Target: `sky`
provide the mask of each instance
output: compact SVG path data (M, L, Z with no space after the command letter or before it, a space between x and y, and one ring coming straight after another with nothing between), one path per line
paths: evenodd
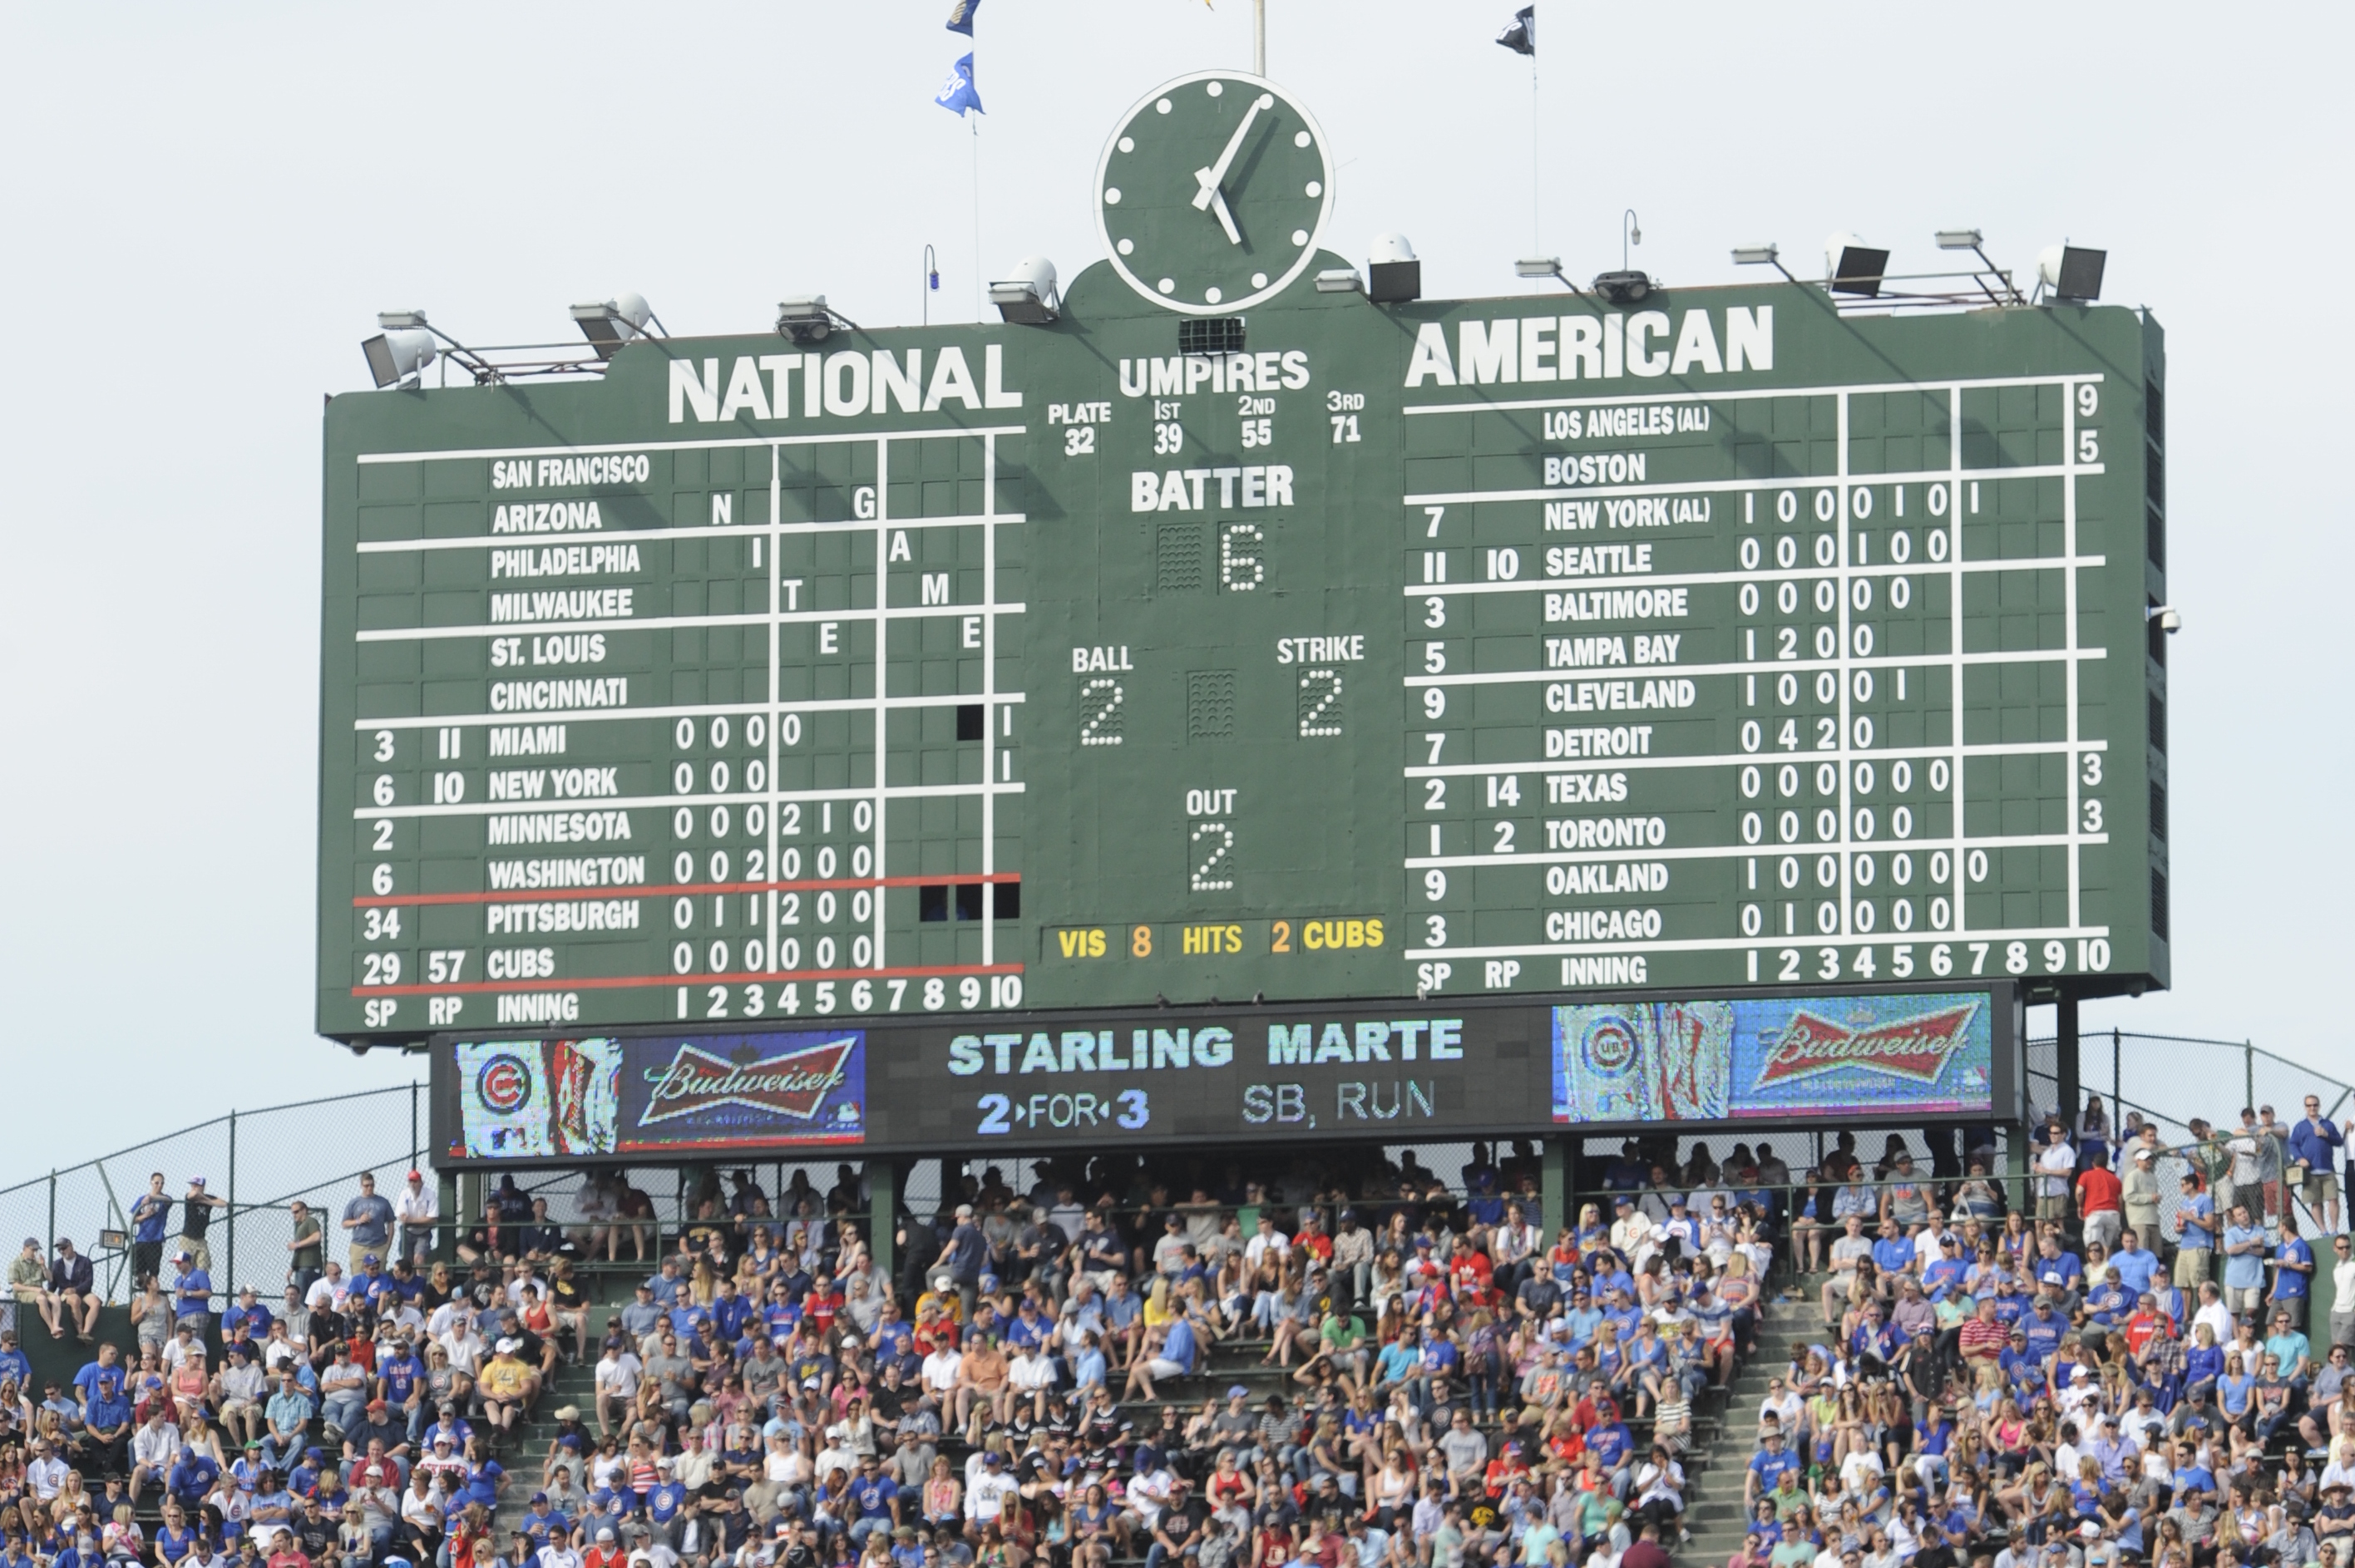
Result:
M1252 62L1248 0L986 0L975 44L942 30L949 0L636 5L561 5L0 6L0 52L16 63L0 110L0 291L16 371L0 380L6 456L0 701L0 969L15 1037L13 1086L61 1114L15 1117L0 1183L229 1109L410 1079L418 1063L351 1055L311 1034L322 396L367 385L359 344L379 310L413 306L471 342L562 341L570 301L641 291L676 334L765 330L779 298L815 291L870 326L918 321L924 247L940 257L932 320L974 319L978 281L1043 252L1070 278L1095 257L1087 185L1103 139L1126 106L1164 79ZM1804 276L1836 229L1893 248L1892 270L1928 270L1936 228L1979 226L1996 260L2022 270L2059 238L2108 249L2105 301L2149 306L2168 330L2171 595L2185 621L2170 654L2175 989L2086 1007L2086 1026L2245 1039L2355 1079L2328 977L2350 938L2346 613L2350 520L2328 444L2354 417L2327 269L2350 253L2349 8L2295 5L2250 28L2187 5L2068 5L2021 15L1888 6L1868 26L1826 26L1790 7L1651 4L1637 14L1541 0L1535 195L1529 65L1490 41L1514 8L1503 0L1270 0L1269 70L1316 111L1339 162L1328 246L1359 258L1376 233L1403 231L1423 259L1426 298L1518 292L1510 262L1537 246L1579 277L1618 265L1623 209L1641 215L1636 264L1673 284L1737 281L1729 246L1773 239ZM986 116L974 131L930 101L952 61L973 47Z

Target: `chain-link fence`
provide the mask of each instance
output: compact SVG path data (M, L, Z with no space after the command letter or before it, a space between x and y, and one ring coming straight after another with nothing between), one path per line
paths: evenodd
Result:
M186 1199L197 1178L218 1204L204 1208L203 1235L216 1287L231 1291L248 1282L272 1298L284 1287L293 1230L293 1202L298 1198L326 1216L330 1236L363 1171L377 1174L388 1195L397 1192L407 1171L422 1161L426 1135L426 1086L420 1083L227 1115L0 1190L0 1245L32 1238L52 1257L58 1238L68 1238L94 1261L98 1287L108 1301L127 1302L139 1288L133 1277L133 1211L157 1173L172 1203L161 1254L168 1261L189 1229Z
M2355 1108L2355 1086L2250 1044L2115 1031L2083 1033L2079 1046L2079 1103L2060 1106L2057 1041L2033 1038L2028 1044L2029 1099L2035 1116L2058 1116L2074 1130L2093 1097L2098 1097L2115 1147L2140 1122L2155 1123L2167 1151L2157 1161L2165 1227L2171 1235L2185 1160L2178 1151L2194 1142L2190 1123L2197 1118L2229 1137L2242 1127L2242 1109L2272 1114L2278 1139L2271 1156L2281 1171L2292 1163L2285 1140L2314 1099L2318 1115L2345 1128ZM2343 1202L2336 1215L2314 1213L2291 1187L2265 1194L2269 1209L2290 1204L2307 1234L2314 1234L2329 1218L2346 1219Z

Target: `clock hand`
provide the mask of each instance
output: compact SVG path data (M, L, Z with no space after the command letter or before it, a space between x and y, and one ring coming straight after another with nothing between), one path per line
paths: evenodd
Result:
M1192 202L1198 210L1208 210L1212 196L1222 182L1257 114L1267 101L1265 94L1253 101L1215 164L1209 168L1196 171L1199 189Z
M1231 243L1238 246L1241 242L1241 235L1221 194L1214 185L1211 189L1210 208L1222 226Z

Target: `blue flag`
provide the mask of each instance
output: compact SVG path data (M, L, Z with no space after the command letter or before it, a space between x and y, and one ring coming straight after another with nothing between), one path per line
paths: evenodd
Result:
M946 26L948 30L970 37L974 36L974 18L981 0L954 0Z
M973 55L969 53L955 63L950 77L935 98L935 103L962 116L969 111L976 113L985 112L978 98L974 77Z

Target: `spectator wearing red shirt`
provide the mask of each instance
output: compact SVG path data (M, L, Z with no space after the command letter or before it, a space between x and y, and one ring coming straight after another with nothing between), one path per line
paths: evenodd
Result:
M1474 1250L1468 1237L1459 1236L1453 1241L1448 1273L1453 1295L1458 1303L1466 1307L1490 1305L1492 1300L1493 1265L1486 1255Z
M2084 1240L2089 1245L2098 1239L2106 1249L2115 1246L2123 1229L2123 1185L2119 1178L2103 1165L2091 1165L2077 1176L2075 1186Z

